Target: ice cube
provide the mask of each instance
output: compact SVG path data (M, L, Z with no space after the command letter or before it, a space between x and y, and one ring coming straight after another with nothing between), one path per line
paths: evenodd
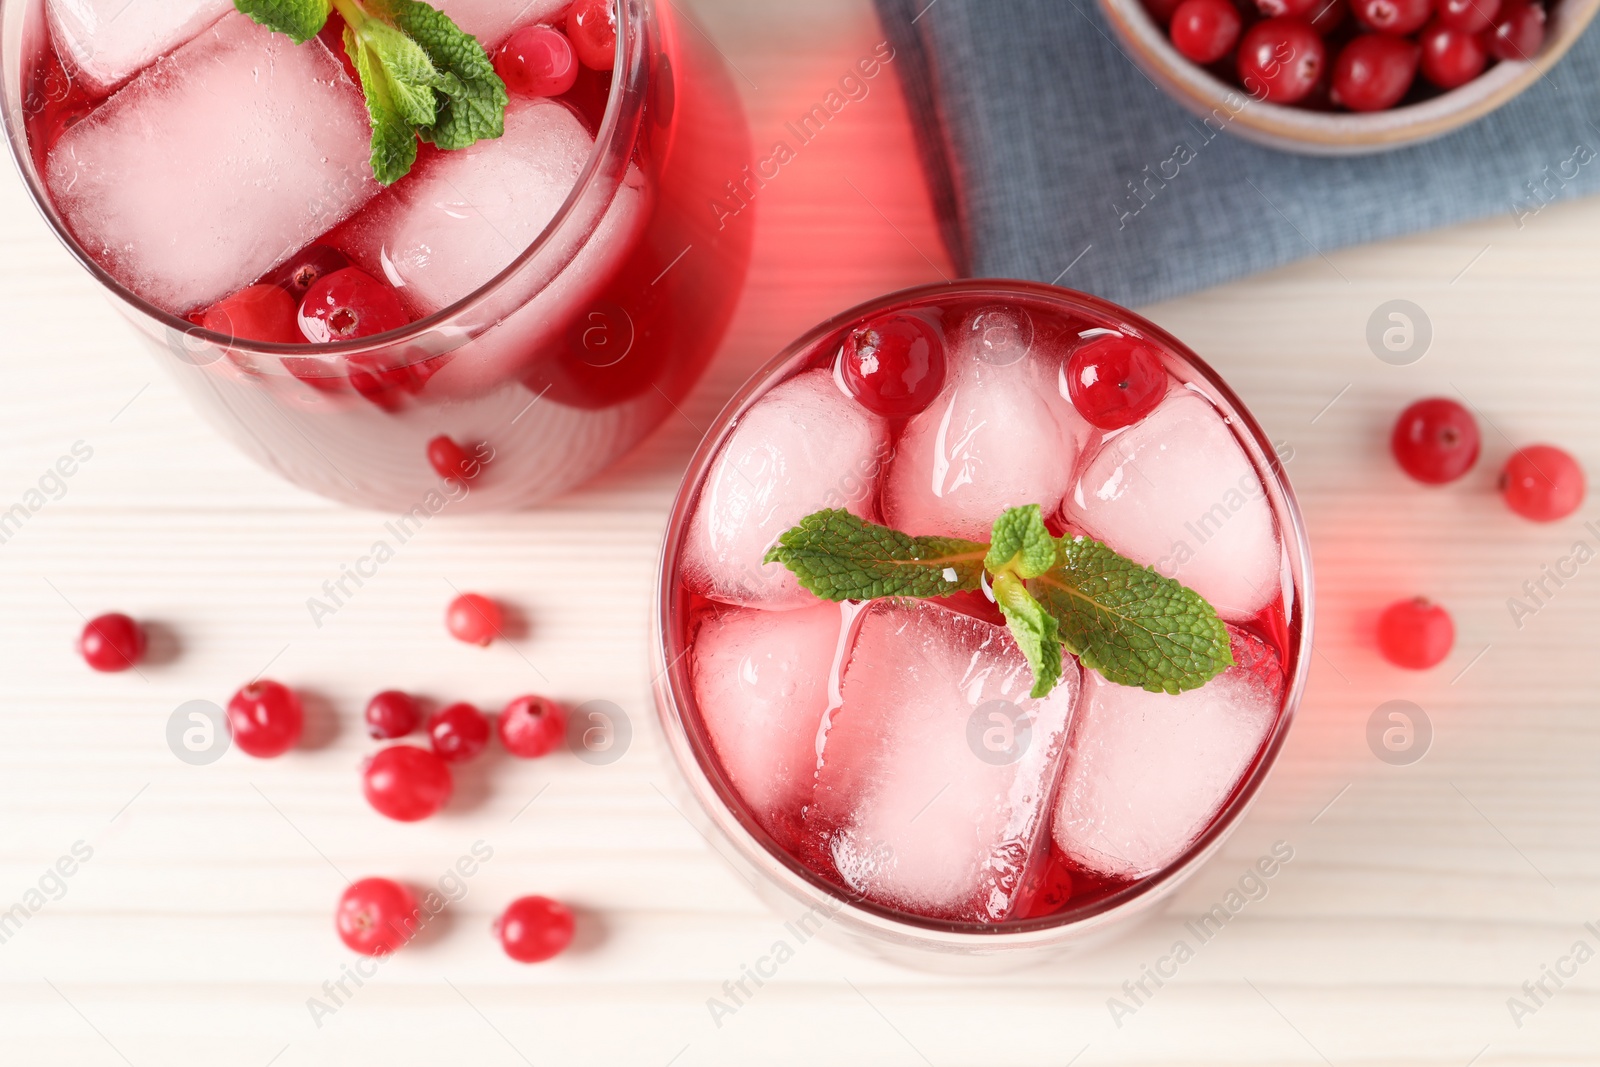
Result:
M47 13L52 35L58 49L79 79L99 95L117 86L177 46L194 37L235 7L231 0L47 0Z
M932 405L909 422L895 448L894 458L885 480L883 507L886 522L897 529L919 535L940 534L987 542L995 519L1008 507L1039 503L1047 517L1055 514L1071 483L1077 451L1076 422L1052 385L1044 386L1030 360L998 365L959 351L952 356L956 375Z
M378 191L368 166L370 132L364 103L337 59L317 40L301 46L234 13L152 67L63 135L49 156L47 167L51 197L76 237L104 268L145 299L181 314L243 288L343 219Z
M490 51L515 28L525 23L552 22L570 6L572 0L435 0L435 6L451 17L461 29L474 36Z
M1233 632L1236 666L1201 687L1175 696L1109 683L1094 672L1086 672L1084 700L1073 727L1051 834L1058 849L1090 870L1120 878L1139 878L1158 872L1180 857L1214 819L1258 753L1277 719L1282 683L1277 658L1262 641L1238 631Z
M827 370L808 371L776 387L744 414L712 464L690 525L683 564L684 581L693 592L725 602L783 609L816 603L816 597L799 586L793 574L780 564L762 562L776 538L811 513L824 508L842 508L871 521L877 477L887 451L885 422L842 393Z
M1083 463L1082 472L1065 509L1067 520L1121 553L1198 591L1225 618L1242 621L1255 615L1279 594L1281 557L1274 518L1260 478L1221 414L1204 397L1189 394L1169 399L1142 421L1107 438Z
M727 777L758 822L782 844L789 848L797 842L802 809L810 799L818 756L818 733L829 702L830 682L844 619L839 604L826 604L786 613L732 607L702 620L694 636L691 670L696 704Z
M1046 698L1031 700L1032 672L1006 629L920 601L876 601L863 612L843 676L842 702L827 724L816 788L805 822L805 846L819 870L831 866L850 889L879 904L927 916L978 922L1000 921L1010 914L1030 865L1041 858L1049 805L1059 776L1067 729L1080 687L1080 670L1069 656L1061 684Z

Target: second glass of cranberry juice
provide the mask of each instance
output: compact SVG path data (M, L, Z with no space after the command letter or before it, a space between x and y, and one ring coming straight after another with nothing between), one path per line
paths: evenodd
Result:
M1148 909L1212 853L1239 819L1275 759L1304 686L1310 637L1309 547L1278 456L1233 393L1175 338L1127 311L1085 295L1028 283L975 281L906 291L850 311L813 331L773 362L731 403L693 461L668 530L660 578L657 702L668 741L701 812L765 886L810 908L823 923L879 951L1000 956L1078 942ZM1085 535L1203 595L1226 625L1235 666L1178 696L1113 684L1067 655L1064 680L1045 698L1030 698L1030 670L991 598L977 590L930 600L821 601L765 555L779 536L810 513L834 507L905 533L985 541L1003 509L1038 503L1053 536Z
M0 0L0 63L8 133L22 174L46 218L173 371L199 409L249 455L307 489L356 505L396 510L478 510L523 507L581 483L628 451L680 401L708 362L736 303L749 255L751 217L714 211L715 194L748 158L748 136L736 95L719 60L650 0L436 0L435 5L478 38L507 80L506 134L451 153L425 146L413 171L386 189L371 178L366 111L339 42L339 20L305 46L253 24L226 0Z

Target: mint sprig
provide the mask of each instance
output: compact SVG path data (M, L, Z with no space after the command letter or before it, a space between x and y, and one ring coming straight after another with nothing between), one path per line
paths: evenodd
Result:
M1051 537L1038 504L1008 509L996 520L989 545L949 538L914 537L837 510L818 511L781 536L765 560L785 564L803 586L824 599L836 601L899 597L930 598L983 587L985 578L1016 642L1034 671L1033 698L1046 696L1061 680L1063 648L1112 683L1174 694L1202 686L1234 663L1228 632L1210 604L1196 592L1086 537Z
M444 14L421 0L235 0L236 8L255 21L302 44L320 33L334 9L345 19L344 46L358 74L372 126L371 164L375 180L388 186L408 174L417 157L419 138L448 151L502 136L509 95L481 44Z

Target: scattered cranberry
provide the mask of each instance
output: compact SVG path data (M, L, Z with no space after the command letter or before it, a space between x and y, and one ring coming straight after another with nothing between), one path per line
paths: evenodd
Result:
M1475 34L1483 32L1493 26L1500 10L1502 0L1437 0L1436 14L1439 21L1460 30Z
M372 877L353 882L342 894L336 912L336 928L340 938L347 947L361 954L376 957L387 956L407 943L419 925L420 913L415 896L406 886L386 878Z
M234 694L227 707L227 715L233 742L248 755L259 758L271 758L279 756L294 746L300 738L303 728L303 710L298 696L288 687L270 680L260 680L247 685Z
M372 697L365 709L365 718L369 735L375 739L394 739L408 735L418 726L421 716L417 701L407 693L394 690L385 690Z
M448 764L434 752L410 745L400 744L380 750L368 762L363 772L363 792L370 805L381 814L401 822L414 822L431 816L443 807L453 791L453 780Z
M1429 24L1418 39L1422 49L1420 67L1424 77L1435 86L1446 90L1458 87L1477 77L1485 67L1488 55L1485 45L1479 35L1457 29L1438 21Z
M1462 477L1477 461L1480 450L1480 434L1474 417L1463 405L1446 398L1429 398L1414 403L1405 409L1396 421L1391 438L1391 451L1402 469L1415 480L1428 484L1444 484Z
M1532 445L1519 450L1511 456L1501 475L1500 487L1507 504L1515 513L1533 521L1550 522L1565 518L1578 509L1585 496L1586 486L1584 473L1577 460L1564 450L1548 445Z
M1414 80L1419 60L1419 47L1411 41L1385 34L1371 33L1356 37L1341 50L1334 64L1331 91L1333 101L1354 111L1376 111L1392 107L1403 98Z
M1088 339L1075 348L1064 365L1063 374L1069 397L1076 410L1091 424L1102 429L1116 429L1137 422L1152 412L1167 392L1168 379L1156 349L1141 340L1119 334L1108 334Z
M489 741L490 727L488 719L473 705L464 702L450 705L434 713L428 720L427 731L434 751L446 762L466 762L480 755Z
M933 324L913 314L897 314L878 318L851 332L844 343L841 360L842 377L849 391L863 406L884 417L909 417L925 409L936 398L943 385L947 366L942 336Z
M1230 0L1183 0L1174 13L1169 30L1171 39L1177 51L1192 61L1204 65L1222 59L1237 43L1242 27L1242 20L1238 10ZM1283 4L1285 0L1265 0L1274 4Z
M1358 21L1368 30L1395 35L1409 35L1419 30L1426 24L1433 10L1433 0L1352 0L1353 11Z
M1379 618L1377 636L1379 648L1383 656L1394 665L1408 669L1421 670L1430 668L1445 660L1454 644L1454 625L1446 609L1422 597L1392 603Z
M79 653L90 667L99 672L117 672L132 668L143 658L147 643L145 631L135 620L121 613L111 613L96 617L85 624L78 641Z
M293 257L271 275L267 281L282 288L296 301L302 300L314 283L352 265L345 253L329 245L315 244L308 247Z
M299 325L306 338L315 344L362 338L404 327L410 320L394 289L356 267L347 267L314 281L308 290L299 308Z
M201 314L199 324L206 329L230 338L281 344L303 344L305 339L298 324L295 300L277 285L255 285L246 288L210 307Z
M476 452L470 452L447 435L440 435L427 442L426 453L430 465L442 478L456 478L464 482L471 482L483 472L485 463Z
M526 896L513 901L495 923L495 931L509 957L521 963L543 962L561 953L572 941L576 929L573 913L560 902L541 896Z
M536 24L519 28L497 51L493 60L496 71L512 92L532 97L556 97L570 91L578 75L578 60L572 43L561 31L549 26ZM606 68L612 66L608 58Z
M1508 0L1501 8L1492 33L1485 38L1490 52L1500 60L1531 60L1544 45L1546 14L1543 5L1522 0Z
M1320 35L1304 20L1279 16L1258 22L1247 30L1239 46L1237 64L1239 77L1246 91L1258 99L1271 103L1290 104L1304 99L1318 83L1326 63L1326 50Z
M487 647L501 633L503 614L499 605L494 600L478 594L468 593L456 597L449 605L446 618L447 628L452 636L463 642Z
M616 47L616 23L612 0L577 0L569 10L566 26L568 35L583 65L597 71L609 71L614 68Z
M524 696L510 702L498 717L497 725L499 736L506 750L515 756L523 758L538 758L546 755L561 746L566 730L566 714L562 706L546 698L537 696Z

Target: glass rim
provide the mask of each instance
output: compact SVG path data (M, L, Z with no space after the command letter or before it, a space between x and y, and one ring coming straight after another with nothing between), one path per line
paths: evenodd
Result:
M0 109L10 153L30 197L58 240L106 291L142 315L179 334L225 350L269 356L340 357L375 351L424 337L488 300L555 240L569 232L581 235L541 290L563 271L585 246L622 185L643 118L644 98L649 71L643 6L651 0L618 0L617 48L612 73L612 89L589 156L562 205L539 235L503 269L462 298L401 328L361 338L337 342L290 344L243 339L208 329L145 300L104 269L77 240L55 208L34 163L21 103ZM0 0L0 95L4 95L13 75L5 60L14 35L6 32L15 10L37 3L42 19L45 0ZM472 336L465 336L441 351L429 346L396 366L423 361L466 344ZM20 54L19 85L26 89L29 56ZM593 203L592 211L580 211L587 196Z
M1247 813L1278 758L1301 701L1309 674L1313 635L1314 581L1306 525L1280 458L1259 421L1213 368L1170 332L1138 314L1094 295L1032 281L1005 279L969 279L915 286L878 297L832 316L803 334L756 370L716 416L688 464L669 515L658 561L651 628L652 686L658 718L674 760L703 812L749 865L765 870L788 897L814 908L821 904L856 929L942 951L981 953L1009 947L1045 946L1088 934L1159 899L1206 862ZM675 598L672 583L692 515L692 506L713 460L745 411L771 386L773 379L851 323L913 303L941 297L1028 297L1120 319L1150 336L1194 370L1230 410L1254 467L1263 478L1279 522L1289 528L1280 533L1294 595L1287 614L1293 661L1273 728L1213 822L1178 858L1159 871L1077 910L991 924L925 918L861 899L813 873L742 812L742 802L711 753L701 750L684 720L684 710L694 706L685 648L669 663L666 642L671 629Z

